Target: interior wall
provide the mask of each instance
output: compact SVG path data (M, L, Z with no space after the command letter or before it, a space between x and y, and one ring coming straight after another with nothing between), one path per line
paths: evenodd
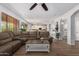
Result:
M20 18L15 14L13 13L15 12L13 12L2 5L0 5L0 13L3 12L9 15L14 17L15 18L20 20Z
M67 25L68 27L67 23L67 19L64 19L63 24L63 39L67 40Z
M50 32L50 36L55 37L53 38L57 38L54 36L56 36L55 31L55 24L51 24Z
M79 12L75 14L75 18L76 24L75 22L76 26L75 24L76 28L76 40L78 40L79 42Z
M1 22L2 24L1 19L1 12L3 12L19 20L20 21L24 22L25 23L24 21L15 14L13 12L2 5L0 5L0 33L2 28L1 29L1 25L2 27Z

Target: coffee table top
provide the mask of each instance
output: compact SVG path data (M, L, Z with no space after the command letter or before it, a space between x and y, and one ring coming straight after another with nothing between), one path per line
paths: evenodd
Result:
M25 43L28 44L49 44L49 41L47 40L43 40L43 42L40 40L29 40Z

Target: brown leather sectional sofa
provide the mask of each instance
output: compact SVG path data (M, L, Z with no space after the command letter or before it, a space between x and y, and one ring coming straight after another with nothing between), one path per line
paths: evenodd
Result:
M45 31L46 32L33 31L26 32L22 33L18 32L13 32L7 31L9 32L1 32L0 35L0 57L1 55L4 56L11 55L18 49L26 42L28 41L26 40L36 40L41 38L42 37L46 39L47 40L51 39L49 37L49 35L50 37L49 32Z

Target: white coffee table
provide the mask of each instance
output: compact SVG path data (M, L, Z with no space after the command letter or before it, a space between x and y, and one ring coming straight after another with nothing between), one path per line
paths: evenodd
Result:
M48 41L49 40L45 40L42 42L39 40L28 40L26 44L26 51L29 52L50 52L50 45Z

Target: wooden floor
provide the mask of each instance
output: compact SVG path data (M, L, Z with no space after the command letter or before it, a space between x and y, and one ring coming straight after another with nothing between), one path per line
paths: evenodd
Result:
M71 46L67 45L65 40L58 40L54 42L51 44L51 51L49 53L41 52L28 52L27 54L25 47L26 46L22 46L14 55L15 56L79 56L79 41L78 43L77 41L75 46Z

